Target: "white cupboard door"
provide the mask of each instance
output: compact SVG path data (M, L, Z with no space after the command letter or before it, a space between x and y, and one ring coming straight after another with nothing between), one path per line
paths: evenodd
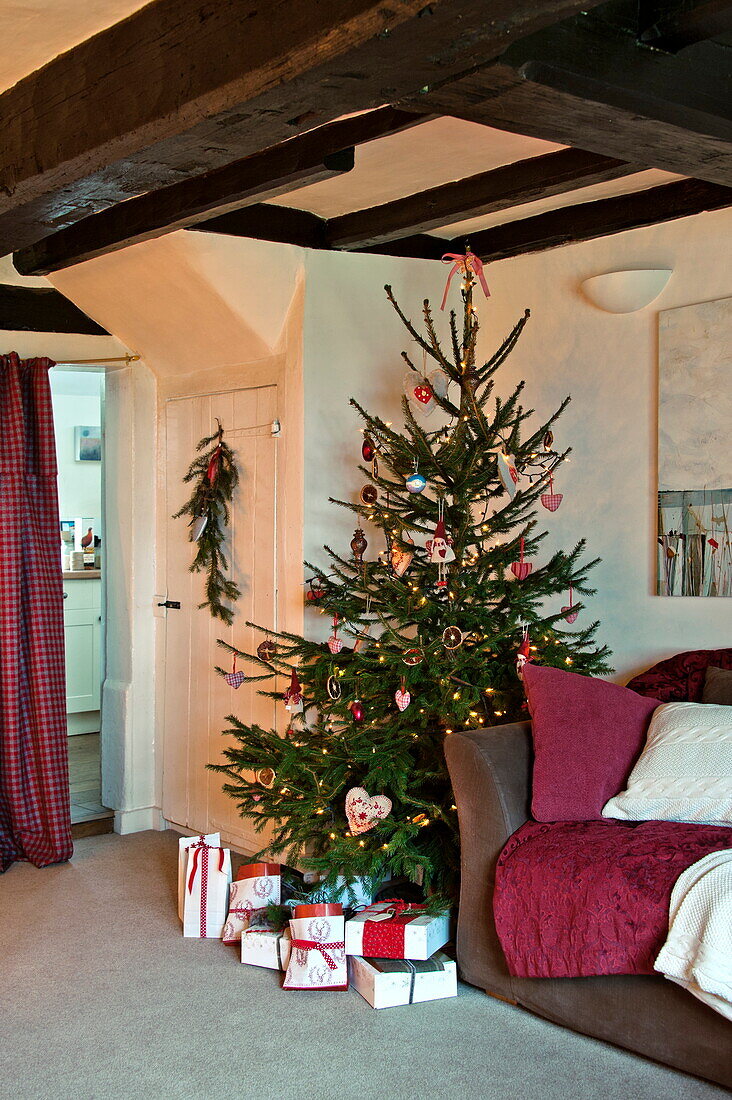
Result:
M72 714L99 710L100 704L100 608L65 611L64 624L66 659L66 695L67 713Z
M235 801L221 790L226 777L206 770L206 764L222 762L222 749L235 741L222 735L230 713L244 722L275 728L278 718L276 703L257 695L258 684L232 689L214 667L231 668L230 656L216 643L219 638L252 653L265 636L246 626L247 620L271 629L276 627L277 596L276 519L277 440L270 428L277 415L277 387L272 385L195 397L170 399L166 404L166 599L180 603L180 609L167 609L165 625L163 812L166 819L188 829L204 832L219 830L223 839L252 852L262 846L264 838L239 816ZM196 548L189 540L187 518L171 518L189 497L193 486L182 482L200 439L214 432L219 417L228 443L235 452L240 479L233 504L226 542L230 573L242 592L233 606L234 621L231 627L212 617L208 608L197 606L204 600L204 574L189 572Z

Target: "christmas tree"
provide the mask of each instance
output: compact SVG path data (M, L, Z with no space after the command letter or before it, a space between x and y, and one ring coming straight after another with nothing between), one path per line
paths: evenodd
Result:
M554 489L554 474L568 453L555 451L552 427L570 398L545 423L522 436L531 411L521 406L522 382L503 400L495 391L496 374L515 346L529 317L528 309L488 362L476 363L478 320L474 299L477 277L485 288L479 259L468 251L454 265L461 278L462 318L449 314L450 353L442 349L428 299L424 303L424 333L408 321L387 285L386 295L424 358L421 369L402 351L412 381L403 400L403 432L351 401L363 421L363 486L356 500L332 502L355 513L358 524L348 553L325 547L330 563L326 571L305 563L313 576L307 600L333 619L333 632L327 644L257 626L267 636L254 654L223 646L250 663L249 682L262 682L261 693L284 702L291 714L286 735L229 718L236 744L223 752L227 763L211 766L228 777L223 789L237 800L241 814L274 831L267 852L320 874L327 888L339 877L379 882L387 871L423 884L427 892L453 893L458 874L458 828L443 748L444 738L459 729L481 727L527 717L519 670L526 659L590 674L607 671L607 649L593 643L597 623L571 628L583 605L570 594L591 595L585 577L596 561L582 563L585 542L543 558L537 505L554 512L563 498ZM379 533L382 549L371 557L361 524ZM425 415L433 404L442 422L430 430Z

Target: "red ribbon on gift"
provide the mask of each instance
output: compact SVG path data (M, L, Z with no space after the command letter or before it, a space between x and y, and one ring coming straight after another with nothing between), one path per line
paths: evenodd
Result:
M491 296L485 279L482 260L467 247L465 254L444 254L441 259L443 263L452 263L451 271L449 272L440 309L444 310L451 281L456 272L461 271L466 277L470 274L475 274L484 292L486 298Z
M386 899L381 903L390 907L381 914L377 914L374 919L367 919L364 923L361 954L366 957L391 957L402 958L405 947L405 926L425 911L425 904L408 903L400 899Z
M345 951L345 944L343 941L339 942L325 943L318 941L293 939L291 942L292 949L298 948L304 950L318 950L331 971L335 971L339 965L327 952L333 950Z
M188 892L192 893L200 855L201 869L201 893L200 916L200 938L206 938L207 896L208 862L208 851L219 851L219 872L223 872L224 860L224 848L206 844L203 834L196 843L190 846L194 851L193 864L188 883Z

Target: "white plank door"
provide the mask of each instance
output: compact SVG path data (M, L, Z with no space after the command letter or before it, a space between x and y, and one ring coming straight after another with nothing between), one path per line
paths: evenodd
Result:
M235 801L221 790L225 777L207 770L205 765L222 761L222 748L234 740L221 736L231 712L244 722L275 728L278 719L276 703L258 696L255 685L231 689L213 666L231 667L226 652L216 644L219 637L251 653L264 636L245 625L248 620L269 628L277 627L277 441L270 428L277 415L277 386L271 385L194 397L170 399L166 404L166 565L167 599L180 602L180 610L170 609L166 613L164 720L163 813L168 821L198 832L221 831L223 840L252 852L265 842L238 813ZM243 593L234 606L233 627L212 618L208 609L197 607L204 597L204 574L189 572L195 549L188 539L187 519L171 519L192 492L182 481L200 439L214 431L217 417L222 421L226 440L235 452L240 478L233 505L227 547L231 575Z

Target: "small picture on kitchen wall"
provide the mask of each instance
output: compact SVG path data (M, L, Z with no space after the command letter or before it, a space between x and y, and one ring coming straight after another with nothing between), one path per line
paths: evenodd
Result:
M732 419L732 297L660 312L659 316L658 595L670 596L732 597L732 449L729 442Z
M101 428L97 426L76 426L74 430L75 436L75 456L77 461L101 462L102 454Z

